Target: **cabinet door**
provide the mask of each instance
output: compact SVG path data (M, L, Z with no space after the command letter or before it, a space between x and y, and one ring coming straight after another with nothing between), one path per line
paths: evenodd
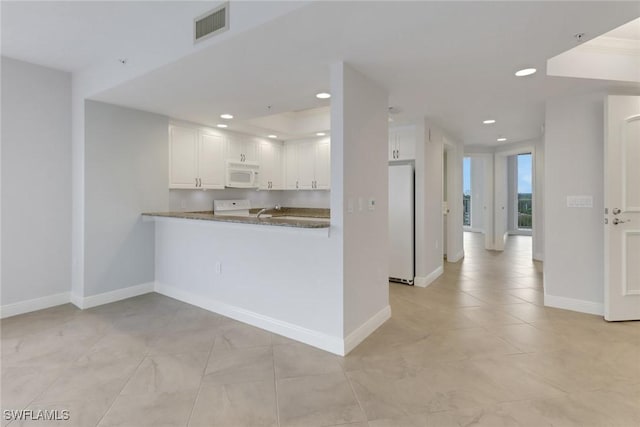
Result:
M284 158L284 148L282 143L278 142L276 143L272 143L272 148L273 152L272 163L271 179L272 184L271 189L276 190L280 190L284 189L284 166L283 162Z
M169 187L174 189L183 188L189 189L196 188L197 182L197 152L198 144L197 131L194 129L176 126L170 126L169 145Z
M316 189L330 189L330 166L331 162L330 153L330 145L329 141L321 141L316 144L315 163L315 173Z
M244 161L254 162L258 162L258 142L253 140L248 139L244 141L243 147Z
M285 180L284 185L286 190L293 190L297 189L298 177L298 144L294 143L286 143L284 147Z
M230 160L238 162L242 161L244 157L244 140L235 135L228 138L227 143L227 155L225 160Z
M262 141L259 145L259 161L260 165L259 174L259 189L266 190L270 189L269 183L271 180L273 160L274 150L273 146L270 142L266 141Z
M225 163L224 159L225 151L225 139L220 135L209 134L201 132L198 154L198 173L201 180L201 188L212 189L224 189L225 183Z
M298 147L298 189L313 189L313 182L315 179L315 156L316 142L303 142L297 143Z
M389 157L388 155L389 160L396 160L395 155L397 147L397 136L395 131L390 129L388 137L389 137L389 142L388 146L389 150Z
M407 127L405 128L401 128L396 131L396 142L397 156L396 156L398 160L411 160L415 159L415 127Z

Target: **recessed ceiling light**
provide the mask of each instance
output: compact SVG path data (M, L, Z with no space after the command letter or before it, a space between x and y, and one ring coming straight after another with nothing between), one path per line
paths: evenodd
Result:
M318 132L317 131L316 136L324 136L327 134L323 132Z
M527 68L519 70L514 74L519 77L528 76L533 74L536 73L537 70L534 68Z
M507 138L503 137L499 137L501 138L497 138L498 143L499 142L503 142L507 140Z
M219 116L223 119L233 119L234 116L230 114L229 114L226 113Z
M268 138L274 139L277 138L277 135L271 134L267 136L269 137Z
M324 92L319 92L321 93L317 93L316 96L319 99L328 99L332 96L328 93Z
M217 124L217 127L220 128L226 128L229 127L225 124Z
M493 119L487 119L489 120L484 120L483 123L486 124L493 124L497 121Z

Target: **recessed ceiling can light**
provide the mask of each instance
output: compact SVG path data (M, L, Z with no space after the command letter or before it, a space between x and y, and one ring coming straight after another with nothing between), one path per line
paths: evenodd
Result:
M277 135L271 134L267 136L269 137L268 138L274 139L277 138Z
M507 138L503 137L499 137L501 138L497 138L498 143L499 142L503 142L507 140Z
M318 132L317 131L316 136L324 136L327 134L323 132Z
M226 113L225 114L221 114L220 117L223 119L228 119L226 120L233 119L234 116L230 114Z
M537 70L534 68L527 68L519 70L515 73L516 76L521 77L528 76L533 74L536 73Z
M332 96L329 93L325 92L319 92L321 93L317 93L316 96L319 99L328 99Z
M492 124L496 123L496 120L492 119L487 119L489 120L484 120L483 123L486 124Z
M217 124L217 127L220 128L226 128L229 127L225 124Z

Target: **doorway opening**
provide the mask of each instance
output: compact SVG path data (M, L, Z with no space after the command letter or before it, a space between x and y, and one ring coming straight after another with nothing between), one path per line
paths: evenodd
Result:
M508 168L508 231L510 235L524 235L531 236L533 223L533 190L532 181L533 177L532 170L533 161L531 152L525 152L510 156L507 158Z

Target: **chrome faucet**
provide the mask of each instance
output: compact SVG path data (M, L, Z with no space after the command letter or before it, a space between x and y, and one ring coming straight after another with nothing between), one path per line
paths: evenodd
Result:
M281 206L277 204L272 208L264 208L260 210L257 214L256 218L259 219L261 215L270 210L274 210L279 211L281 210Z

